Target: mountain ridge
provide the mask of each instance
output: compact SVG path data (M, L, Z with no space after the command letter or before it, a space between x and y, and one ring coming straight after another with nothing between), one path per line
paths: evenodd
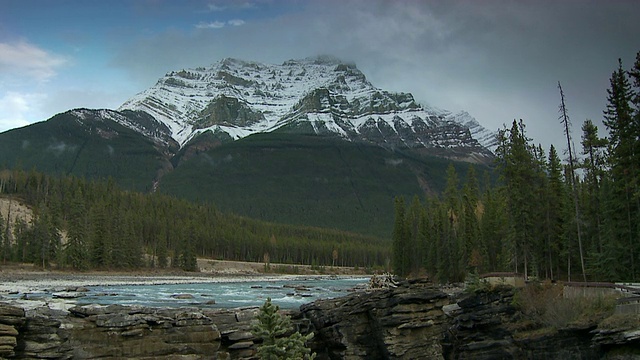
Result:
M388 148L430 148L442 154L447 153L441 149L452 149L459 160L484 161L492 156L491 151L496 145L494 133L484 128L466 112L454 113L432 107L424 107L418 104L410 93L392 93L374 87L355 65L327 55L299 60L289 60L280 65L267 64L230 58L224 59L209 66L169 72L153 86L129 99L117 111L129 110L146 112L171 131L170 135L181 147L206 130L236 140L256 133L275 131L300 132L314 134L333 134L346 140L367 142ZM459 153L467 153L466 158Z
M79 108L58 114L45 121L0 133L0 166L10 169L31 169L54 175L70 175L92 179L111 179L123 189L167 194L199 203L211 203L222 211L272 222L340 229L383 238L390 234L393 218L393 197L434 195L444 190L448 165L453 164L458 174L464 174L470 163L475 163L478 172L491 171L493 153L477 139L490 146L493 135L466 112L455 113L437 108L419 105L410 93L394 93L375 88L355 65L329 57L287 61L280 66L230 59L222 60L211 67L170 72L153 87L133 97L117 110Z

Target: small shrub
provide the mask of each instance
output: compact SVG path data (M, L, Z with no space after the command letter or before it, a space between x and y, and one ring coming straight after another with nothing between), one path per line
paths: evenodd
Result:
M299 268L298 266L288 265L278 265L273 268L273 272L275 273L282 274L299 274Z
M473 272L468 274L466 283L465 292L472 293L491 290L491 284L485 280L480 278L477 272Z
M621 314L617 314L607 318L598 324L599 329L630 329L640 327L640 315L636 314L637 315Z
M615 307L615 298L610 296L571 298L563 298L563 286L549 283L533 283L519 290L514 297L514 305L529 319L540 325L557 329L565 328L569 326L594 324L612 314Z

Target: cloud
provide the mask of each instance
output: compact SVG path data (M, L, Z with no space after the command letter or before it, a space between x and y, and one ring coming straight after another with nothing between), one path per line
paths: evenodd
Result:
M0 43L0 76L12 78L18 76L23 75L40 82L45 81L55 76L58 68L68 63L68 59L62 56L51 53L25 41L19 41L15 43Z
M587 118L597 120L602 117L609 77L616 66L617 57L622 57L628 67L639 49L634 36L640 32L640 22L636 20L637 5L635 1L604 2L595 0L577 2L535 1L522 2L486 1L449 1L445 2L364 0L345 1L327 0L321 1L295 2L294 10L276 11L277 15L253 19L242 26L228 26L224 31L168 32L140 39L120 49L113 62L147 87L168 71L189 67L204 66L227 57L273 63L320 54L333 54L344 60L355 62L373 84L385 90L411 92L419 102L455 111L466 110L488 128L495 129L515 118L524 118L532 135L543 142L550 141L549 129L557 125L558 81L562 82L575 129ZM216 9L230 11L244 2L219 2ZM560 138L552 143L562 144L561 131L554 131ZM220 26L234 24L218 22Z
M34 114L38 114L38 106L42 101L46 99L46 95L37 93L33 93L29 94L16 92L5 92L0 99L0 132L8 130L12 128L20 127L28 125Z
M227 6L221 5L215 3L211 3L207 5L209 11L216 12L225 11L227 8Z
M215 21L213 22L201 22L195 25L196 28L201 29L219 29L224 27L226 23L219 21Z
M25 126L38 121L44 121L56 114L76 108L109 108L114 109L121 105L130 95L131 89L123 88L116 85L105 88L98 86L92 87L88 85L82 88L71 88L57 84L50 84L50 86L38 87L38 89L31 89L24 91L14 91L0 92L0 132L19 127Z
M242 10L256 9L258 7L257 3L261 2L265 2L265 0L259 1L230 1L222 1L212 2L207 5L207 9L211 12L235 11Z
M200 22L194 26L198 29L219 29L223 28L227 25L236 26L241 26L245 24L245 21L240 19L233 19L226 22L226 23L221 21L205 22Z
M240 19L233 19L226 22L230 25L235 26L241 26L245 24L245 21Z

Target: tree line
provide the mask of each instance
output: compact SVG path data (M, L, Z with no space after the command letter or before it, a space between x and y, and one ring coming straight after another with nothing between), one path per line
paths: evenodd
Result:
M197 270L197 258L283 263L307 264L321 266L338 265L368 267L381 267L389 262L390 248L385 240L337 230L277 224L259 221L220 212L214 206L195 203L160 194L146 194L120 190L112 180L92 181L76 177L55 177L33 171L3 170L0 174L0 196L10 203L25 203L34 211L30 222L19 219L12 224L9 213L0 217L0 260L3 265L9 262L30 262L44 268L53 266L78 270L93 269L134 269L144 267L174 267L189 271Z
M576 154L570 134L570 124L563 91L560 85L560 123L566 135L568 160L563 161L553 145L546 151L527 137L525 123L521 120L499 130L499 145L496 152L496 170L500 178L495 184L480 188L472 165L468 171L462 187L454 168L450 167L447 174L447 185L443 194L422 200L417 197L408 205L403 198L396 198L392 250L394 273L401 275L425 273L441 282L463 281L470 272L514 272L543 279L614 281L638 280L640 268L640 51L631 70L625 70L621 60L611 77L603 123L608 131L608 137L600 137L597 126L590 120L583 121L580 154Z

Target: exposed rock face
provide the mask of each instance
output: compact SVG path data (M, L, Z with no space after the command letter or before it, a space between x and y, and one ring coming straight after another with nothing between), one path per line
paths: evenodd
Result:
M201 118L195 122L199 128L209 127L214 125L249 126L265 118L261 112L255 112L245 104L240 101L236 98L219 95L210 102L204 110L200 113Z
M640 323L637 318L610 319L607 324L578 326L566 329L538 332L526 328L526 319L513 305L514 290L506 287L462 296L449 295L433 285L421 281L389 289L354 293L341 298L318 301L302 306L300 311L291 313L297 330L304 334L314 331L315 336L309 345L320 359L629 359L640 357ZM0 358L33 359L254 359L259 341L251 334L250 327L258 312L257 308L218 310L186 309L161 309L121 306L77 306L66 312L51 310L45 307L26 311L17 307L0 304Z
M518 321L522 319L522 315L513 305L514 288L505 287L488 292L480 292L463 298L457 302L459 309L453 312L447 328L444 329L443 356L448 359L509 359L532 358L555 359L601 359L602 352L598 346L592 346L590 332L591 328L583 328L567 329L557 332L529 333L519 331Z
M596 324L578 326L566 329L546 331L528 331L522 325L528 323L523 314L513 306L514 289L507 287L471 294L449 296L437 288L425 283L405 284L397 288L364 293L355 293L343 298L318 301L301 307L302 316L310 319L316 336L312 347L318 354L318 359L556 359L624 359L639 358L640 346L640 329L637 321L628 322L621 326L602 329Z
M113 305L107 306L86 305L73 307L69 312L54 310L44 307L26 311L18 307L0 304L0 358L33 359L226 359L250 358L255 355L255 340L250 331L251 322L257 313L257 308L226 310L162 309Z
M0 303L0 359L10 357L15 355L15 348L17 345L17 337L19 333L18 329L24 324L25 319L24 314L25 316L24 310L20 308Z
M435 288L428 286L419 286L419 292L408 287L386 290L380 290L369 293L355 293L339 299L321 300L301 307L302 315L310 319L315 333L314 342L311 346L320 359L400 359L435 359L442 358L442 349L441 345L443 324L447 320L441 307L449 303L448 296Z

